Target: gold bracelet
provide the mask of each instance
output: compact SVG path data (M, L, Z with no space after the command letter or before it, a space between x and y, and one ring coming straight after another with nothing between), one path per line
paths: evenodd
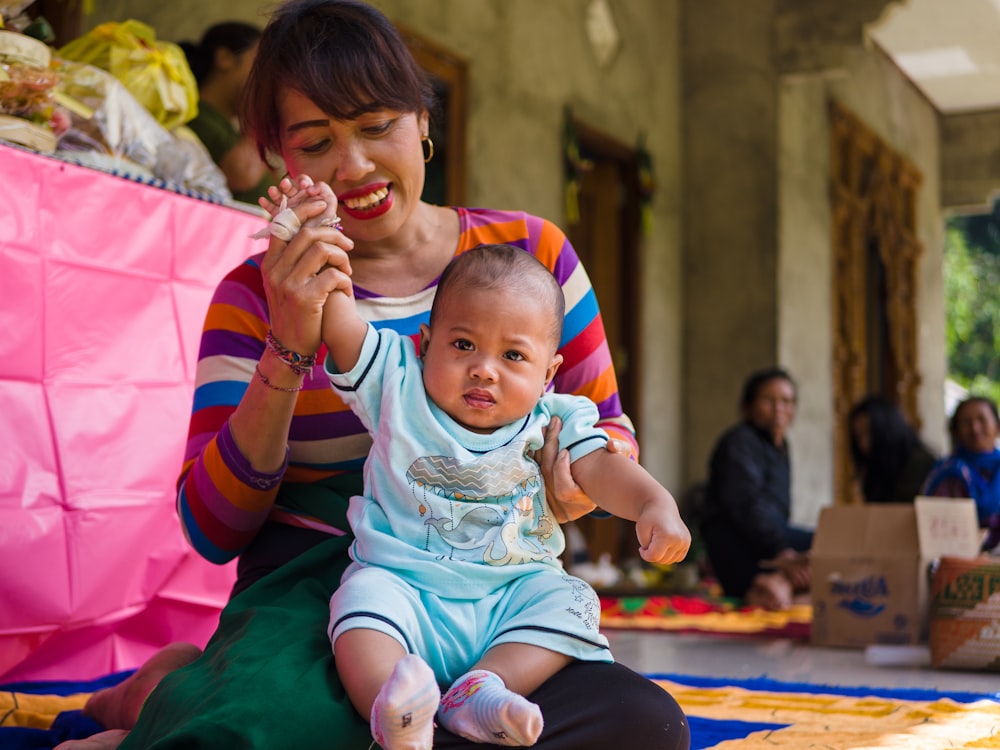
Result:
M268 378L263 373L260 369L258 363L255 367L255 371L257 376L264 385L268 388L277 391L289 393L297 392L303 390L303 384L299 384L297 387L283 387L272 384Z

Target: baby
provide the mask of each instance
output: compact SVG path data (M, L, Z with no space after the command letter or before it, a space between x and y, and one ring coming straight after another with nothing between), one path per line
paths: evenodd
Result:
M596 426L599 411L589 399L547 390L563 358L558 353L565 305L561 288L549 270L530 254L508 245L484 245L456 256L441 276L428 323L421 326L419 345L387 328L377 329L359 316L351 293L347 263L319 272L338 275L338 286L324 308L323 337L329 352L326 367L332 385L373 435L362 495L352 497L348 516L354 536L352 561L330 603L329 633L343 685L358 711L369 719L374 738L384 750L422 750L431 747L435 719L450 731L472 741L511 746L533 746L544 727L540 708L524 698L572 660L612 661L606 638L598 632L600 604L590 585L565 573L559 559L565 539L547 504L541 471L531 455L543 445L545 427L553 417L561 418L560 447L569 450L573 479L603 509L635 522L642 558L658 564L682 560L691 539L670 493L631 459L604 449L609 436ZM299 184L282 188L299 222L307 223L305 204L324 187Z

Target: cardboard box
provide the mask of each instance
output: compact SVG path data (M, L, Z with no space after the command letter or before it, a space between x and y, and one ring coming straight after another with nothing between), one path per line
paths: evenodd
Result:
M1000 558L984 555L977 558L941 557L932 579L929 637L932 666L942 668L1000 671Z
M929 563L942 556L973 557L979 552L980 537L974 501L965 499L917 498L914 504L889 504L832 506L822 509L810 556L812 614L811 643L824 646L863 647L872 644L915 644L927 641L929 573Z

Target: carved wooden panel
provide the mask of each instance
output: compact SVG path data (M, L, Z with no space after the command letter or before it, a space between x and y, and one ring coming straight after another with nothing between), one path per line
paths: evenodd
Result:
M838 502L860 502L860 495L854 481L850 456L848 414L854 402L875 391L895 400L913 426L921 427L917 396L921 379L917 367L916 273L921 247L916 235L916 200L922 178L915 166L891 148L854 115L837 103L830 103L831 179L834 305L833 318L835 493Z

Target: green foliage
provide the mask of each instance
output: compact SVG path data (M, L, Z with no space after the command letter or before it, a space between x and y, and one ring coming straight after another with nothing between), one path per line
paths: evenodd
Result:
M971 222L969 217L960 217L949 221L946 242L944 270L946 314L946 340L949 377L971 391L997 399L1000 394L1000 244L995 222L988 221L992 214L977 222Z

